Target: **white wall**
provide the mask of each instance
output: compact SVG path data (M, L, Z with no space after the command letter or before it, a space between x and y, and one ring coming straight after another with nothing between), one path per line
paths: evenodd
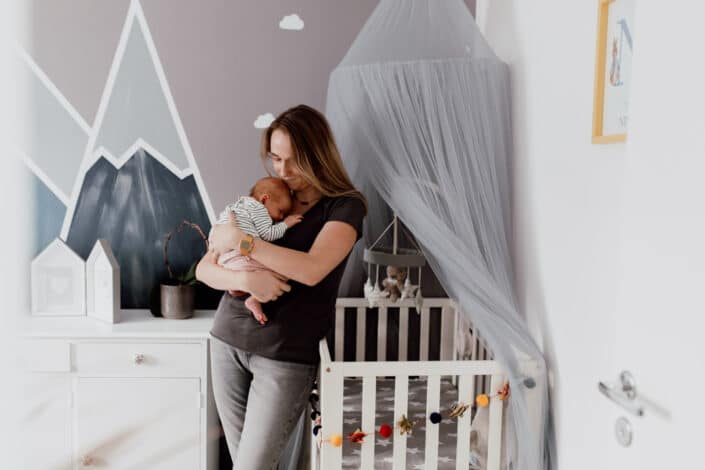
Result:
M705 38L701 23L705 7L685 0L665 6L657 2L638 2L634 23L635 51L629 138L628 144L596 145L590 144L598 1L551 1L489 0L479 8L486 7L486 36L500 57L512 67L515 155L515 242L519 295L530 327L543 348L552 372L553 411L556 425L558 468L574 470L601 468L664 468L663 463L698 453L698 444L682 449L687 439L695 440L696 418L702 399L686 404L682 388L662 378L687 377L687 390L705 387L702 343L705 272L705 187L702 183L705 173L704 61L697 50ZM613 423L618 409L597 395L596 381L614 379L621 368L633 368L643 392L657 394L660 402L674 411L672 421L660 422L649 416L636 424L637 451L614 450ZM615 457L627 461L621 467Z
M601 468L594 439L612 439L593 407L597 403L596 382L612 371L610 359L614 320L612 316L616 295L621 190L625 163L625 144L591 145L591 134L597 15L597 1L540 1L487 0L486 36L500 58L509 64L512 72L515 155L514 185L515 239L517 282L520 300L532 330L545 352L551 371L553 409L557 434L558 468L575 470Z
M0 232L0 318L0 373L3 385L0 389L0 454L3 468L21 468L21 462L17 450L20 444L17 429L23 417L17 404L23 392L18 384L16 339L14 334L16 330L17 312L26 311L28 268L26 261L29 249L30 217L26 206L21 203L31 197L26 182L23 177L22 166L11 143L26 129L29 94L19 70L12 66L12 41L8 38L28 36L28 6L21 2L1 2L0 7L0 104L0 153L3 165L0 174L0 196L2 200L2 228Z

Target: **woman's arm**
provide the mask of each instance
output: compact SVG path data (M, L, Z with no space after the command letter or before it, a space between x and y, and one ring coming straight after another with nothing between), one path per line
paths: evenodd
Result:
M288 278L295 280L308 286L313 286L319 283L348 255L356 241L356 231L350 224L339 221L327 221L318 234L312 246L308 252L304 252L286 248L260 240L255 240L253 250L250 256L257 261Z
M327 221L318 234L310 250L306 252L286 248L272 244L260 239L254 240L254 249L249 255L254 259L262 264L288 278L309 286L316 285L326 276L348 255L356 241L356 230L352 225L339 221ZM212 242L220 244L215 249L231 249L238 246L242 232L237 228L234 217L230 216L229 224L216 226L211 236Z
M217 264L218 253L212 250L207 252L198 264L196 270L196 278L210 287L219 290L239 290L248 292L261 302L268 302L277 298L285 292L290 291L291 287L279 276L274 273L263 271L254 272L232 271L222 267Z

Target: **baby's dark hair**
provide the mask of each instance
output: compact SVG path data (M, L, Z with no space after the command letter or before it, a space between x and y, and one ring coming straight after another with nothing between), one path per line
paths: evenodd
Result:
M281 178L273 177L264 177L257 181L253 187L251 188L249 196L258 199L265 193L275 198L286 198L290 199L291 197L290 191L288 187Z

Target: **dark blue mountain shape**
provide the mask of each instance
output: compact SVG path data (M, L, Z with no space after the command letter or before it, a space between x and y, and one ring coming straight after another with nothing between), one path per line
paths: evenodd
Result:
M33 206L33 227L32 258L36 257L40 252L44 250L54 239L59 238L63 221L66 211L66 207L42 181L33 173L27 170L30 175L32 188Z
M210 227L208 216L193 176L180 179L144 150L138 150L119 170L103 157L99 158L86 174L77 203L67 241L68 245L86 260L98 238L108 239L120 266L121 274L121 296L122 308L150 308L150 294L159 283L169 280L163 257L163 243L167 234L183 220L188 220L199 225L207 236ZM205 252L205 244L196 231L190 228L186 228L173 236L168 247L169 262L174 268L175 274L184 271ZM197 308L212 308L219 295L213 293L197 296Z

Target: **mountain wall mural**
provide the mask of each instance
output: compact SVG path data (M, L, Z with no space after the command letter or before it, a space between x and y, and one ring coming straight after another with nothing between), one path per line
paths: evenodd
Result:
M193 176L180 179L146 151L140 149L118 169L105 158L99 158L86 174L78 198L66 243L81 256L86 259L98 238L108 239L121 267L121 298L122 308L150 308L150 294L155 286L169 278L163 259L163 245L166 235L183 220L188 220L199 225L207 235L210 228L210 223ZM184 271L205 253L205 243L195 230L188 228L173 236L168 247L169 261L176 273ZM213 294L197 295L197 308L211 308L215 307Z

